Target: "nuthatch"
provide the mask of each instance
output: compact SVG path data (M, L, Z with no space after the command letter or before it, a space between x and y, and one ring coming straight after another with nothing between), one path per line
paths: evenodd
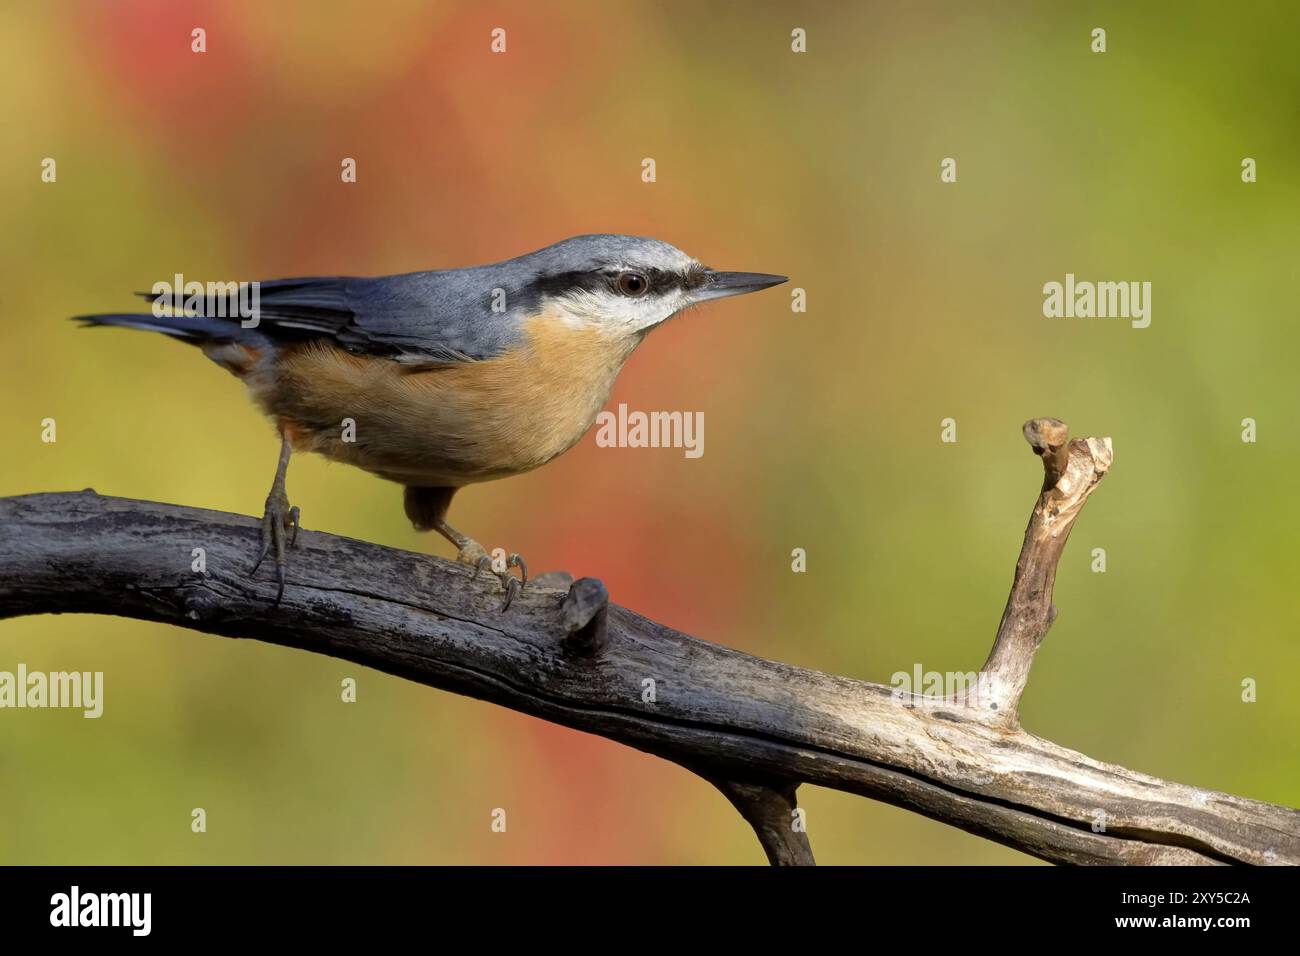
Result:
M455 491L464 485L520 474L545 464L573 446L596 420L625 361L650 330L689 306L710 300L755 291L786 281L781 275L713 271L666 242L617 234L575 237L520 257L492 265L371 278L325 277L276 280L258 283L260 306L250 322L224 307L167 314L104 314L80 317L87 324L154 330L199 346L205 355L243 380L255 401L278 426L282 444L275 479L266 501L260 550L253 572L273 550L280 602L284 588L285 547L296 542L299 512L286 497L285 476L291 451L314 451L405 485L405 511L418 530L436 530L457 547L459 560L479 569L492 566L484 547L447 524L446 514ZM527 565L513 553L499 575L506 592L503 611L527 580ZM159 304L160 292L140 293ZM345 419L355 424L348 437Z

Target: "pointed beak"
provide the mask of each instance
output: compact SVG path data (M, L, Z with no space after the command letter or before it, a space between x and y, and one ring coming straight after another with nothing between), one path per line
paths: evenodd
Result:
M786 276L757 273L708 271L704 272L705 282L690 293L693 299L698 302L739 295L762 290L788 281Z

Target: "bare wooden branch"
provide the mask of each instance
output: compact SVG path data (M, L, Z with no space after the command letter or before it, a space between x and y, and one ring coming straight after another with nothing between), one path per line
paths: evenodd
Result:
M806 831L802 827L803 818L798 812L796 797L797 784L778 785L720 780L711 780L730 801L753 828L764 849L770 864L774 866L813 866L815 862Z
M682 634L609 603L597 581L565 590L529 586L503 614L496 581L453 562L304 530L292 558L283 603L275 608L272 576L246 577L258 539L258 521L249 517L79 493L0 498L0 617L40 613L104 613L167 622L196 631L260 640L333 656L599 735L676 762L715 783L751 823L773 862L812 862L806 834L781 828L793 810L794 784L811 783L883 800L1058 863L1300 863L1300 811L1178 784L1094 760L1022 731L1013 717L1034 650L1050 622L1051 585L1065 536L1086 497L1111 461L1107 441L1064 442L1063 425L1042 419L1026 432L1056 478L1038 498L989 670L1003 682L1007 704L997 715L958 704L921 705L898 697L887 687L766 660ZM206 573L192 571L193 550L205 548Z
M1030 517L1011 590L992 651L982 670L989 700L979 702L997 715L989 718L1013 727L1018 725L1018 702L1027 683L1035 653L1058 613L1052 599L1057 566L1074 523L1086 501L1113 463L1110 438L1068 439L1068 427L1057 419L1041 418L1027 422L1023 429L1027 441L1043 461L1045 476L1042 491Z

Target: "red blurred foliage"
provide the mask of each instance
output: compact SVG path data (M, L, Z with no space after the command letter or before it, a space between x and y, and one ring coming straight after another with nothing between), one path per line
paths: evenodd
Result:
M237 9L213 0L199 0L186 4L155 0L120 2L86 4L71 26L79 43L76 52L101 78L103 87L123 110L122 119L137 126L141 134L177 149L198 162L223 163L227 151L238 147L239 136L220 133L239 129L266 82L246 45L218 42ZM209 33L208 52L200 56L191 51L191 30L200 25ZM203 143L207 149L190 150L190 145Z

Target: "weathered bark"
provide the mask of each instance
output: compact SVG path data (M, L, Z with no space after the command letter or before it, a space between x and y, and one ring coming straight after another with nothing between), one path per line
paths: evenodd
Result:
M1023 430L1027 441L1043 461L1045 476L1043 488L1031 515L1016 568L1013 585L992 651L982 670L989 686L991 700L982 702L1010 727L1018 724L1018 703L1028 679L1034 656L1058 612L1052 600L1056 570L1070 532L1086 500L1109 469L1113 456L1109 438L1069 440L1067 425L1055 419L1037 419L1026 423Z
M750 822L773 863L812 863L806 834L792 829L794 786L805 782L881 799L1057 863L1300 863L1300 811L1176 784L1086 757L1020 730L1014 714L1033 653L1051 621L1051 584L1069 526L1110 460L1108 441L1064 442L1064 427L1043 419L1025 427L1031 441L1040 440L1050 479L1034 509L1008 607L987 669L996 679L996 712L985 701L900 699L888 687L769 661L685 635L608 602L601 583L584 578L568 590L529 586L503 614L496 579L453 562L304 530L291 559L283 604L272 608L276 587L270 574L246 577L258 542L258 522L250 517L80 493L40 494L0 500L0 617L39 613L103 613L167 622L197 631L259 640L334 656L428 685L486 700L553 722L604 736L681 764L717 785ZM194 547L206 551L206 574L191 571Z

